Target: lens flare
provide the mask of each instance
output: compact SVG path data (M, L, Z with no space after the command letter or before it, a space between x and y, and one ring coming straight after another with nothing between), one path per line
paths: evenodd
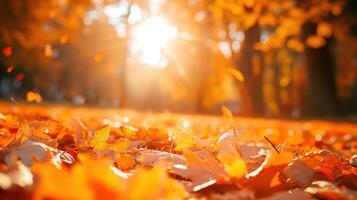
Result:
M163 68L167 66L167 61L162 54L163 48L167 46L170 41L176 38L178 32L176 27L168 23L167 19L160 17L152 17L145 20L134 29L132 33L131 50L135 54L139 53L139 61L151 67Z

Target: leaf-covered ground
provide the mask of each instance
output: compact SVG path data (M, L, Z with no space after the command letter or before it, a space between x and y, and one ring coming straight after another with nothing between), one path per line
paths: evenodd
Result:
M131 200L154 199L294 199L357 199L357 125L343 123L316 121L292 121L242 118L231 118L228 110L224 110L225 115L220 117L177 115L167 113L157 114L126 111L91 109L56 106L35 106L0 103L0 116L0 199L127 199Z

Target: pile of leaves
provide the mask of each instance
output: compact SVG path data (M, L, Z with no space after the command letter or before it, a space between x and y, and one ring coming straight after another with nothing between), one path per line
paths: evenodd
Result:
M228 109L223 109L224 117L178 115L167 113L158 114L152 113L141 113L130 111L105 110L56 106L35 106L0 103L0 110L0 199L76 199L80 200L105 199L245 199L357 199L357 125L345 123L314 121L295 121L239 118L232 117Z

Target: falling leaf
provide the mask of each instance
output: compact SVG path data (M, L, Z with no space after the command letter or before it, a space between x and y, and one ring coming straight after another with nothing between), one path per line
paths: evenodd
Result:
M244 82L244 80L245 80L243 75L242 72L239 71L235 69L231 68L227 69L227 72L233 76L233 77L239 81Z
M107 145L107 141L109 137L111 128L109 125L106 126L98 130L94 133L94 137L92 141L91 139L91 146L92 146L94 150L103 150L105 149Z
M232 118L233 116L232 112L225 106L222 106L221 111L222 109L223 116L228 118Z
M26 98L28 102L33 102L40 103L42 100L42 98L40 94L33 91L28 91L26 95Z

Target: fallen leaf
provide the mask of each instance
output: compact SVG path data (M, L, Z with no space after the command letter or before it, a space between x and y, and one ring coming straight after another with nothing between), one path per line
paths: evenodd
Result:
M273 195L267 198L264 199L268 200L306 200L311 199L311 198L307 193L302 190L290 190L288 191L280 192Z
M131 169L135 164L135 160L131 155L127 154L120 154L118 155L117 155L116 159L119 170L120 169L125 171Z
M34 164L35 160L34 158L42 160L46 159L46 158L50 160L51 162L57 166L61 166L63 162L67 164L73 164L74 162L74 157L69 154L65 152L48 146L42 143L29 140L27 140L24 144L11 150L12 151L5 156L5 162L10 165L14 156L19 158L26 166L31 166ZM48 154L49 158L46 157Z
M190 188L194 191L198 191L215 183L219 180L225 180L228 176L223 167L210 152L206 151L201 152L200 157L197 152L193 152L189 150L184 150L184 154L187 164L187 169L186 173L187 173L185 177L189 178L192 182L192 187Z
M330 200L336 199L340 199L353 200L357 199L357 191L348 189L349 188L341 187L341 188L337 186L333 183L325 181L316 181L311 184L311 186L305 189L305 192L309 193L318 199L332 199Z
M28 102L34 102L39 103L43 100L42 99L41 95L35 92L31 91L29 91L28 93L27 91L26 98Z
M17 185L21 187L31 186L33 183L33 175L29 169L19 161L17 161L14 166L10 167L9 166L6 170L2 169L0 172L0 188L4 190L10 189L12 185Z
M283 178L287 183L295 185L301 188L305 188L311 185L315 172L315 171L307 166L302 162L298 160L289 164L284 170L283 174Z
M92 146L94 150L104 150L107 146L107 141L109 137L111 128L109 125L106 126L98 130L94 133L94 137L91 141L91 146Z

